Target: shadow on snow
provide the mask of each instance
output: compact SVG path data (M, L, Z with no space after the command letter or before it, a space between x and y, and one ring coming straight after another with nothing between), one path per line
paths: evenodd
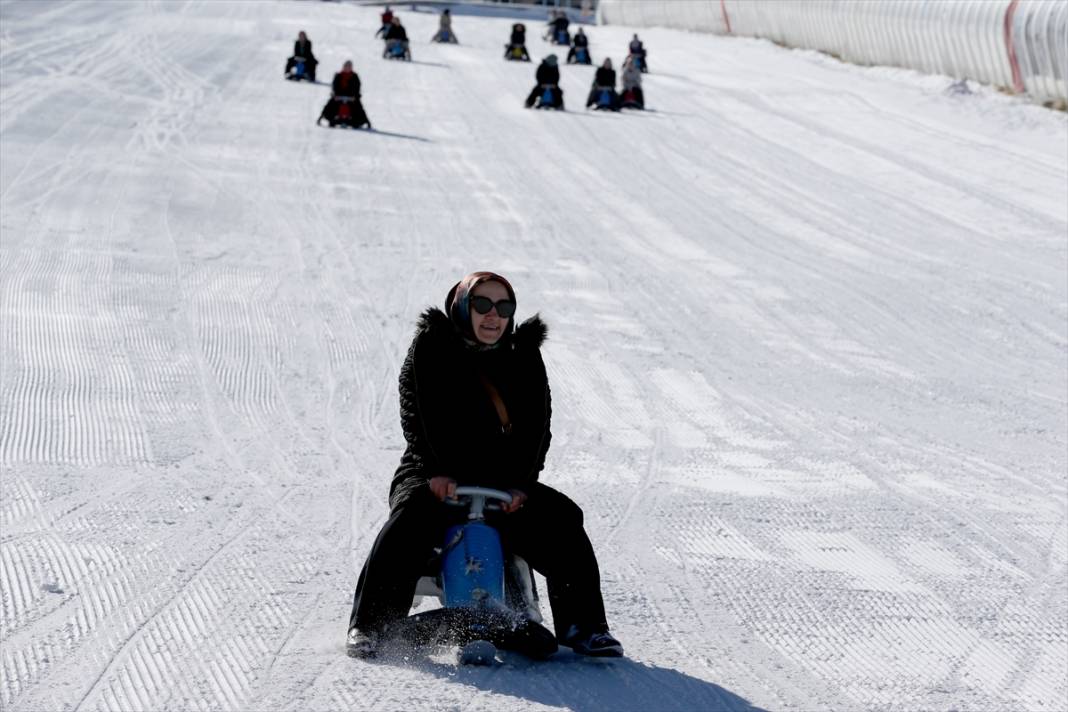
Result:
M419 136L404 134L381 130L376 128L366 130L367 133L390 137L405 139L428 143L433 143L433 140Z
M450 65L442 63L434 62L423 61L411 59L406 63L417 65L429 66L434 67L442 68L451 69Z
M767 712L721 686L672 669L637 662L626 658L613 660L588 658L561 651L547 661L535 662L516 654L506 654L504 663L490 668L449 665L427 659L403 661L383 657L373 663L417 668L436 676L445 682L470 685L483 690L525 699L544 705L572 710L576 712L677 710L701 710L729 712Z

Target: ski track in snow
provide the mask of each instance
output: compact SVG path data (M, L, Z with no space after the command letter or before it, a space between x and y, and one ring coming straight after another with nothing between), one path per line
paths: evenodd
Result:
M651 112L611 116L581 110L592 68L562 67L568 113L524 111L535 65L500 60L509 20L456 15L461 46L429 46L436 15L399 9L413 39L412 64L381 60L376 8L309 2L0 3L0 704L6 710L572 709L576 710L1063 709L1068 703L1068 135L1064 116L992 93L944 97L945 80L891 69L862 69L762 42L644 29L654 71L644 82ZM543 479L582 503L601 565L608 616L631 657L605 665L563 653L541 665L508 656L496 669L460 669L443 653L362 663L343 656L343 634L357 572L386 514L385 492L402 448L395 380L417 315L463 273L480 267L505 272L518 287L522 318L540 310L552 328L545 353L554 395L554 440ZM315 128L327 87L283 82L279 72L298 28L314 39L324 83L347 57L354 60L377 134ZM591 28L593 56L624 47L631 29ZM529 22L535 59L552 51Z

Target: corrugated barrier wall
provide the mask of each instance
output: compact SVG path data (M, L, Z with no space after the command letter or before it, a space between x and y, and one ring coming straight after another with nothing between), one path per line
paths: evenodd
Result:
M1068 3L1063 0L599 0L599 23L638 26L658 26L768 39L790 47L820 50L857 64L898 66L996 85L1041 101L1063 104L1068 100Z

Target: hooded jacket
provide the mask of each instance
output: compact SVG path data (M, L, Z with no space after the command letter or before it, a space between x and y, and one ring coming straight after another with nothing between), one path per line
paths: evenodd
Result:
M601 66L596 70L595 77L593 84L596 87L607 87L614 90L616 82L616 71L610 67Z
M537 315L523 322L511 333L505 334L495 347L487 348L471 343L440 308L428 308L421 316L399 378L401 422L407 446L390 486L390 510L394 512L420 490L429 493L428 481L435 476L448 476L462 484L521 490L537 481L550 443L551 396L540 348L546 337L547 327ZM511 424L511 432L503 433L499 415L482 380L482 374L495 386L505 404Z
M547 60L543 60L539 65L536 71L536 80L539 85L548 85L555 86L559 84L560 78L560 70L555 62L551 63Z

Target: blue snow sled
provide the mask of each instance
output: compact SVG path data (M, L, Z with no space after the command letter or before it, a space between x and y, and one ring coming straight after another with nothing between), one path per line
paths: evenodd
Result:
M554 44L568 46L571 44L569 31L565 30L558 30L554 32L553 38Z
M288 71L285 78L294 81L306 80L307 81L314 81L312 76L307 58L303 57L294 57L292 66Z
M441 572L444 603L445 607L460 607L477 608L489 602L504 602L504 560L500 537L496 530L479 518L462 525L453 526L448 530L443 554Z
M588 49L585 47L580 47L576 49L575 58L576 63L588 65L592 63Z
M562 94L561 90L557 87L552 85L543 85L542 90L536 101L535 108L542 109L554 109L559 110L563 109Z
M529 565L518 557L505 555L498 532L485 521L485 512L500 509L500 502L511 502L511 493L480 487L457 487L455 505L468 507L467 522L449 528L439 557L432 565L431 575L423 577L417 584L416 597L433 596L441 602L442 608L410 615L403 623L402 636L421 644L448 643L461 645L460 661L469 664L493 664L497 648L514 650L533 658L544 659L557 650L555 635L542 626L536 589Z
M599 87L596 96L595 108L598 110L616 110L616 103L613 95L614 93L611 89L604 87Z
M389 59L397 59L410 61L411 57L408 48L407 43L401 40L394 39L387 41L383 53L383 57Z

